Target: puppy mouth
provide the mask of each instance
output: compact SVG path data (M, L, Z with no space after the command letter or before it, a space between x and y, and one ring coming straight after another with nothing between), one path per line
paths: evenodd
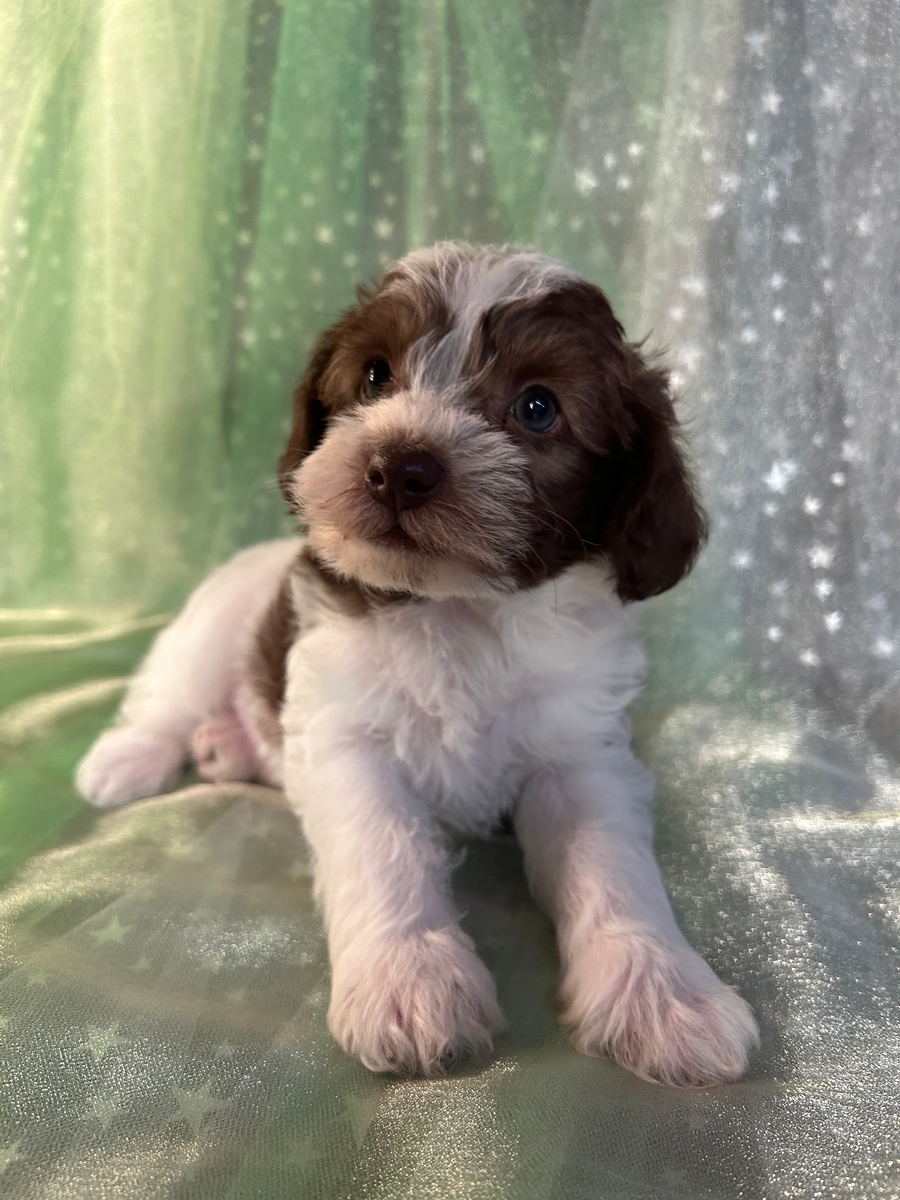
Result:
M418 543L396 523L394 526L372 539L376 543L392 549L410 552L418 552L420 548Z

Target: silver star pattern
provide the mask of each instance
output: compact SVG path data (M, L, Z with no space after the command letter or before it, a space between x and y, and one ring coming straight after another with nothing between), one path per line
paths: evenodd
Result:
M89 1050L93 1057L95 1062L99 1062L110 1049L128 1044L129 1039L118 1036L118 1021L105 1029L94 1026L88 1027L88 1033L86 1042L79 1045L77 1049Z
M86 1118L97 1119L104 1130L108 1128L113 1119L124 1110L115 1097L106 1095L100 1095L93 1098L86 1114Z
M210 1080L207 1080L201 1088L193 1090L183 1089L175 1089L178 1100L178 1108L170 1120L169 1125L185 1120L196 1136L207 1115L220 1109L228 1107L226 1103L213 1097L210 1092Z
M151 960L145 955L141 955L134 964L129 967L129 970L137 972L150 969L151 965Z
M95 944L99 946L107 942L122 944L126 933L130 930L131 926L123 926L120 922L117 915L113 915L109 922L103 929L91 931L89 935L95 939Z

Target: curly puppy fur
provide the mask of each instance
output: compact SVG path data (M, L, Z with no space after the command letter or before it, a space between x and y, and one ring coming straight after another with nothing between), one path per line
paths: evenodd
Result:
M705 536L664 371L628 342L603 293L562 265L535 252L444 243L406 256L320 339L295 395L293 423L278 475L286 498L305 526L305 535L246 549L211 576L157 641L125 698L117 727L102 736L78 768L78 786L97 805L124 803L170 786L190 752L209 779L255 778L285 788L312 846L333 971L330 1029L342 1046L376 1071L434 1074L465 1054L486 1054L502 1021L492 978L461 929L450 895L446 827L483 834L511 815L534 893L556 922L562 963L561 1017L577 1049L608 1054L644 1078L684 1087L739 1079L758 1035L750 1010L690 947L675 923L651 849L651 779L632 754L626 708L638 693L644 658L630 628L627 603L664 592L689 570Z

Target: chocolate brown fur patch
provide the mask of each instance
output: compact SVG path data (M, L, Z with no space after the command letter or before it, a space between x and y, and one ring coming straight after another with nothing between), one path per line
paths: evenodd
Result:
M286 661L288 653L300 630L300 622L294 607L290 573L283 580L277 594L264 615L256 631L250 650L248 665L249 674L256 692L270 710L276 715L280 713L286 690Z

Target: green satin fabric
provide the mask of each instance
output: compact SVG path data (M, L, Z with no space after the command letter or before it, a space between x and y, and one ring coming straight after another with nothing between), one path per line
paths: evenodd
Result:
M5 1198L508 1197L512 1200L885 1197L897 1195L900 734L900 568L894 528L900 499L895 211L898 197L900 105L891 21L875 0L849 9L815 0L769 11L751 0L282 0L0 2L0 629L0 1192ZM527 895L515 842L503 837L467 847L454 881L466 925L495 976L508 1022L491 1059L431 1082L376 1077L337 1050L326 1030L328 970L302 836L276 791L199 785L113 813L89 811L71 788L72 767L113 713L126 677L191 585L237 545L287 528L273 476L293 384L314 336L393 255L445 236L536 241L604 286L635 337L667 345L715 533L695 576L642 613L652 666L635 721L637 749L658 774L657 850L682 928L711 964L755 1006L764 1039L745 1083L689 1093L658 1088L570 1049L556 1026L553 931Z

